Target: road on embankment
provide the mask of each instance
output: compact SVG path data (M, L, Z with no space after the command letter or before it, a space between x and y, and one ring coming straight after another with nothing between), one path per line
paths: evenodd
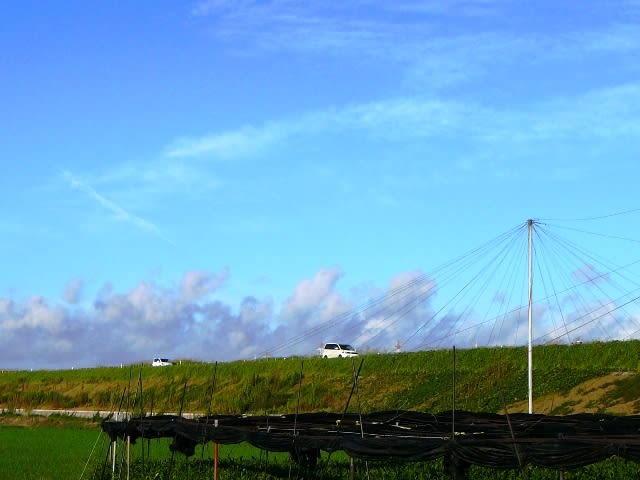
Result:
M18 408L13 411L20 415L38 415L47 417L53 415L73 416L83 418L92 418L99 416L103 418L110 414L112 412L96 410L84 410L62 409L26 409ZM182 413L182 417L187 418L194 418L202 415L195 413ZM118 414L114 412L114 416L119 415L119 419L124 419L126 415L123 411ZM167 415L179 415L176 413L168 412Z

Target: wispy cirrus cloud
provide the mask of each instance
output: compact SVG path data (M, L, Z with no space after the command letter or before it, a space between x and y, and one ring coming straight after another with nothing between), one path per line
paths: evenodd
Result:
M69 171L64 170L61 173L62 178L67 182L69 186L86 194L108 211L118 220L131 224L138 228L153 234L170 244L174 244L156 225L149 221L128 211L116 203L110 200L95 190L93 187L79 179Z
M244 1L204 0L195 4L191 11L193 17L214 19L218 27L216 34L225 37L246 36L266 48L280 47L314 49L319 47L334 48L349 46L356 42L361 46L386 44L383 40L402 39L407 40L416 36L421 31L422 35L435 31L439 19L453 16L470 18L496 16L503 10L503 2L470 0L446 1L435 2L428 0L407 3L360 0L334 3L310 3L275 0L262 2ZM293 38L302 40L302 44L286 43ZM367 49L366 53L374 52Z
M377 64L389 65L409 82L437 89L458 85L482 78L493 77L503 69L511 72L527 65L539 65L560 60L571 62L597 55L626 55L640 49L638 28L631 19L638 6L630 0L589 4L590 15L604 17L596 28L591 21L578 20L568 26L553 17L544 25L532 24L525 10L507 0L420 1L412 3L363 1L318 4L275 0L266 2L205 0L195 4L191 12L194 17L216 24L212 34L225 42L242 43L242 54L274 51L300 52L338 57L356 57L359 63L373 60ZM560 7L562 14L580 19L585 18L583 6L566 4ZM634 62L621 62L636 70Z
M171 158L188 157L195 157L203 155L212 154L220 158L242 157L257 153L285 139L292 134L293 127L284 123L272 123L259 128L251 126L241 128L237 130L199 137L187 137L179 138L165 149L164 155Z
M569 97L567 96L550 99L533 104L524 112L500 111L493 129L497 138L508 138L519 141L530 141L556 139L610 139L620 137L637 136L640 132L640 106L636 100L640 92L640 82L596 89Z
M282 51L319 55L324 57L355 58L358 64L373 62L377 64L392 65L395 71L408 69L410 75L437 87L458 83L475 77L484 69L478 68L479 62L501 58L514 58L513 54L506 55L507 50L513 50L514 38L493 33L489 35L465 22L465 28L455 33L455 26L449 23L444 31L441 25L442 20L452 17L474 19L493 16L500 18L500 2L465 1L443 2L422 1L404 5L366 1L315 4L284 1L253 2L249 1L231 2L214 0L198 2L192 9L192 16L216 25L212 33L220 41L247 46L235 51L242 55ZM497 49L501 55L494 55Z
M396 140L411 137L426 137L449 132L463 126L465 119L472 115L472 108L458 102L404 98L364 104L350 105L343 108L314 111L303 114L296 118L270 122L260 125L252 126L210 134L201 137L181 138L169 145L165 150L165 155L169 157L196 157L206 155L218 158L243 157L259 154L297 136L306 135L343 134L349 132L361 133L373 139Z
M305 113L296 118L214 133L200 137L182 138L165 148L165 156L180 158L207 156L216 158L243 157L261 154L298 136L359 134L370 140L390 142L432 138L463 137L471 141L494 142L525 142L569 138L609 138L640 133L640 112L636 100L640 94L640 83L598 89L569 97L565 96L532 103L523 109L498 108L479 103L409 97L346 106L342 108L322 110Z

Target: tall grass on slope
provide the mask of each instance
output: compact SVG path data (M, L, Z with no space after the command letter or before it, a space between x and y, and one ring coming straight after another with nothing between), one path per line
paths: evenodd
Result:
M451 409L453 405L453 353L450 349L392 354L366 354L356 359L323 359L318 357L276 358L214 364L185 361L170 367L154 368L148 365L133 365L128 367L36 372L12 371L0 372L0 408L7 410L44 408L87 409L103 411L124 410L137 414L187 412L223 414L255 414L323 411L339 412L344 409L351 392L353 371L364 361L356 397L352 399L350 410L372 411L402 409L438 412ZM509 404L527 399L527 353L525 347L457 349L456 358L456 408L477 411L497 412ZM640 340L576 345L545 345L534 347L534 397L568 391L586 380L615 372L637 372L640 358Z

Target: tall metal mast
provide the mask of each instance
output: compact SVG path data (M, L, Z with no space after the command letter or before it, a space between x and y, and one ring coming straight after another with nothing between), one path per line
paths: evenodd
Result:
M532 270L532 234L534 222L531 218L527 221L528 227L528 413L533 414L533 384L532 361L532 339L533 335L532 314L532 291L533 287Z

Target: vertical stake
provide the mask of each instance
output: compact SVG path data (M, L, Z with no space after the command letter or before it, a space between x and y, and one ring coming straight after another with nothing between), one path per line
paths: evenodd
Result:
M127 480L131 479L130 478L130 437L131 436L127 435Z
M455 438L455 421L456 399L456 349L454 344L453 349L453 361L452 384L452 440L456 439Z
M112 462L112 477L115 476L116 455L116 453L117 439L112 442L112 451L111 449L112 458L111 456Z

